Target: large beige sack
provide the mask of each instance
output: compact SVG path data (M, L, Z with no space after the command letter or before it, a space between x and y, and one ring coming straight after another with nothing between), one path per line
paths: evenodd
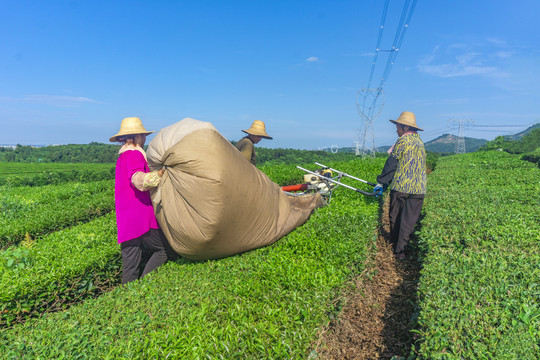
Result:
M176 252L186 258L196 260L214 259L229 256L271 244L301 225L307 220L314 209L322 205L320 193L294 197L288 196L262 172L253 165L209 123L187 118L159 131L150 143L147 152L148 161L151 169L167 168L158 188L151 193L157 219L170 244Z

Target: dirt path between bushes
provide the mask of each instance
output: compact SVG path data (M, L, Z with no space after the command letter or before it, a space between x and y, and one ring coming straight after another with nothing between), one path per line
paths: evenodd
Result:
M388 196L386 196L381 212L380 221L382 225L378 233L377 250L372 268L372 276L360 275L355 281L355 290L344 296L345 304L339 316L328 325L320 334L315 350L319 359L329 360L366 359L398 359L407 357L415 340L414 334L409 331L416 325L414 319L417 301L417 288L420 266L417 259L417 253L413 250L405 260L398 260L394 258L391 247L388 243L389 235L388 206Z

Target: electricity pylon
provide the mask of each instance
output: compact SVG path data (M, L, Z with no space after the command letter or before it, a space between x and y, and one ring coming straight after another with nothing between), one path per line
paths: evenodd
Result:
M356 98L357 111L362 118L361 143L361 150L363 158L368 156L375 157L376 150L375 149L373 123L374 121L380 114L384 105L384 93L381 87L377 88L364 88L357 91L357 100Z
M449 120L449 126L453 128L457 126L458 132L458 137L455 148L455 154L461 154L466 153L466 149L464 133L465 127L473 124L475 122L471 120L459 120L451 119L453 120Z

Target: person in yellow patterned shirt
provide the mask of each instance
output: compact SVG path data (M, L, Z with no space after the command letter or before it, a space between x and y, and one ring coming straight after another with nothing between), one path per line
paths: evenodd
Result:
M377 178L377 185L373 190L380 196L386 188L390 187L390 205L389 209L390 231L390 240L395 256L399 259L405 259L405 252L409 242L409 238L413 231L422 209L427 184L426 165L426 157L424 145L417 132L424 131L417 126L415 116L412 112L403 111L397 120L389 120L396 125L396 130L399 137L395 144L388 150L389 156L381 173Z

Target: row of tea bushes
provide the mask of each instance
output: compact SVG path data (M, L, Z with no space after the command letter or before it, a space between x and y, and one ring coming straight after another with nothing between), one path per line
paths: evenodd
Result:
M224 259L201 262L190 262L183 259L167 264L143 279L72 307L67 311L29 320L10 329L0 330L0 350L6 358L57 358L62 356L75 359L114 358L146 359L151 358L181 358L192 359L215 358L262 358L266 359L307 358L318 330L340 307L334 301L350 277L363 271L374 250L378 213L378 200L365 197L346 189L337 189L330 206L317 210L305 224L273 245ZM352 168L339 163L348 173L357 174L354 162ZM366 175L375 176L370 169L363 169ZM380 170L382 163L371 166Z
M115 173L114 166L110 165L104 169L96 170L85 169L77 170L59 170L43 172L38 174L17 174L5 176L0 176L0 186L18 187L23 186L27 186L31 187L49 185L57 185L69 182L76 182L83 183L114 179Z
M17 243L24 239L26 233L33 237L50 233L69 226L101 216L114 210L114 180L109 180L87 183L68 183L60 185L50 185L39 187L3 187L0 196L0 249Z
M55 173L64 172L68 173L73 172L79 173L109 171L114 168L115 165L111 163L54 163L36 162L32 163L10 162L4 162L0 161L0 179L13 176L14 177L29 177L46 173Z
M421 338L417 350L421 358L430 359L539 359L540 353L540 170L533 164L520 160L518 156L500 152L481 152L439 159L437 170L430 175L420 238L420 248L424 252L423 267L419 286L420 310L419 322Z
M6 326L46 312L61 309L76 301L100 294L104 290L119 283L121 267L120 251L116 239L116 229L115 214L111 213L87 223L47 235L37 241L27 242L18 247L12 247L0 253L0 326Z

